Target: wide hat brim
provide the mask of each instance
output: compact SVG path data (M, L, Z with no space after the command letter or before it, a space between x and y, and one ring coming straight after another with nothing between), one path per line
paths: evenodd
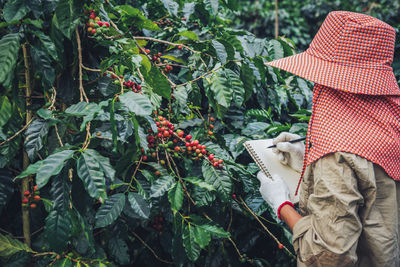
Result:
M400 90L393 72L392 68L388 66L381 66L378 68L355 67L336 63L321 59L306 52L298 54L269 62L265 64L267 65L278 68L289 72L313 82L342 91L361 94L374 95L400 95Z

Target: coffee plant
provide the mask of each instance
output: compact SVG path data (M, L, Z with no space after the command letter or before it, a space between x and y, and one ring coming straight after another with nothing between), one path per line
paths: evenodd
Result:
M286 38L272 39L258 38L246 30L238 30L230 18L240 8L236 0L181 1L65 0L1 0L0 48L0 265L5 266L290 266L295 264L290 233L283 224L274 222L276 218L259 194L256 174L258 169L242 145L246 140L270 138L284 130L304 135L310 113L311 84L302 79L266 66L266 62L294 54L296 50L294 43Z

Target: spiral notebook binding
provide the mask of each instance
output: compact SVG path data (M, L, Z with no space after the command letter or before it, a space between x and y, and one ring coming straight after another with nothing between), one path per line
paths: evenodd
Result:
M245 148L246 148L251 155L252 157L255 161L258 166L263 172L267 177L273 180L273 179L270 173L263 163L262 161L251 146L250 144L246 143L244 143Z

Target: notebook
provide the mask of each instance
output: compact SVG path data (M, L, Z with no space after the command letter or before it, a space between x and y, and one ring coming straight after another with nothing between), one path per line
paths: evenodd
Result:
M271 148L266 147L273 145L272 139L266 139L264 140L253 140L244 142L245 147L255 162L268 178L272 179L272 175L278 174L285 181L289 188L292 203L298 203L299 199L298 195L294 196L299 180L300 174L290 167L281 163L278 158L277 154L273 153Z

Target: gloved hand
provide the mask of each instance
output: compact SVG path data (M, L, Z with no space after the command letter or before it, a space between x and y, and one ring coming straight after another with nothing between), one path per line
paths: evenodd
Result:
M269 178L261 171L258 171L257 177L261 183L259 190L264 200L265 200L278 216L279 219L281 219L278 212L283 203L293 205L290 201L290 193L289 189L287 185L279 175L274 175L273 180Z
M273 144L277 146L273 150L274 153L278 154L278 158L282 164L287 165L294 169L295 171L300 172L302 171L304 156L305 147L302 141L294 143L288 143L288 141L296 139L301 138L299 135L293 134L286 132L282 132L279 136L273 139Z

